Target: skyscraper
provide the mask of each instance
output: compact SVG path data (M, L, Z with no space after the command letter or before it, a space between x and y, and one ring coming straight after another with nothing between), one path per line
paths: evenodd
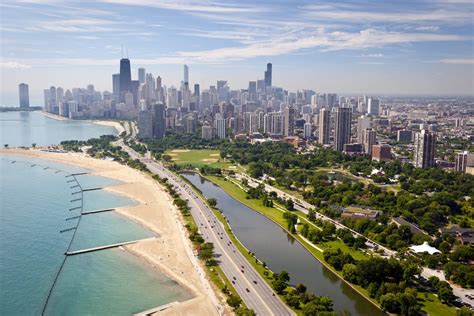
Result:
M320 110L319 119L319 138L318 140L319 144L326 145L324 144L329 144L330 134L330 111L327 109L323 108Z
M334 149L342 153L344 144L350 143L351 131L352 108L337 107L335 111L335 128L334 145Z
M112 75L113 91L112 89L113 93L114 100L118 101L120 96L120 74L114 74Z
M166 130L166 125L165 107L163 103L157 103L153 105L153 137L156 138L160 139L164 138Z
M142 139L152 138L153 136L153 118L152 111L146 110L140 110L138 114L138 120L137 118L138 128L138 137Z
M379 99L373 98L369 98L368 101L368 114L369 114L373 116L379 116L380 112L379 105Z
M29 93L28 84L22 83L20 83L19 86L19 96L20 108L28 108L29 106Z
M357 142L361 144L365 143L364 142L364 134L363 134L366 129L371 127L371 118L363 115L357 118Z
M455 171L461 172L465 173L468 166L469 167L470 167L474 165L474 154L469 153L468 151L464 151L457 154L455 160Z
M226 120L221 116L223 115L216 115L216 118L214 123L215 125L216 133L218 138L222 139L226 138Z
M295 123L295 112L294 108L290 106L291 107L286 107L284 113L284 136L292 136L294 131Z
M303 138L308 139L312 137L312 127L310 123L305 123L303 129Z
M146 83L145 82L145 69L143 68L138 68L138 80L140 84Z
M372 149L373 147L376 143L376 132L370 128L366 128L363 132L363 138L361 144L363 144L365 153L372 155Z
M436 134L430 132L426 130L421 130L423 131L415 133L415 139L414 146L415 144L414 161L414 166L421 168L426 168L435 167L435 154Z
M184 68L184 81L185 85L187 82L189 85L189 69L187 65L185 63Z
M267 69L264 73L265 88L267 87L271 87L272 85L272 65L271 63L267 63Z
M127 92L131 92L132 89L131 84L131 79L130 60L127 58L122 58L120 61L120 96L119 101L121 102L125 102L125 95Z

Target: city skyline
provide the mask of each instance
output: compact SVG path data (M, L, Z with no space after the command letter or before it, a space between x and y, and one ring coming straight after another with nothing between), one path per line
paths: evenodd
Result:
M112 90L109 73L115 73L122 45L132 61L132 78L137 79L137 69L143 67L156 76L161 75L164 85L178 85L182 78L182 64L190 65L190 85L198 83L203 87L213 84L218 80L227 80L232 87L245 88L248 81L261 79L261 65L270 61L274 66L273 85L283 87L289 90L308 89L338 93L472 95L474 62L473 55L472 2L463 0L419 1L388 6L380 3L364 3L355 1L310 3L305 1L293 3L259 1L234 3L185 1L171 2L112 0L82 3L72 2L27 0L18 3L2 2L2 54L1 58L2 80L2 105L14 105L18 103L17 84L26 81L30 86L31 104L36 105L42 101L42 86L59 85L71 87L93 84L100 90ZM185 29L179 22L186 19Z

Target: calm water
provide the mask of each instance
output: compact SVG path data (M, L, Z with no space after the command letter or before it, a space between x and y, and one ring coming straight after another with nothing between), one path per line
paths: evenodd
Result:
M70 202L81 195L71 195L77 188L71 189L65 172L56 173L55 167L70 172L77 172L78 168L36 159L1 155L0 166L0 315L37 315L41 313L46 298L73 232L59 233L60 230L76 226L76 220L64 220L79 214L79 210L69 211L73 207L80 206L80 202ZM68 258L51 297L47 310L47 315L128 315L174 301L189 299L191 295L170 279L138 258L122 250L116 248ZM71 249L80 249L154 236L138 224L114 213L110 212L84 216L81 221ZM84 210L91 210L100 208L132 205L136 202L123 196L100 191L84 192ZM118 184L113 180L89 176L77 176L83 188L101 185ZM45 166L52 167L45 170Z
M102 126L85 121L64 120L62 121L49 118L37 112L0 112L0 142L1 146L7 143L10 147L31 146L33 142L40 146L45 146L57 144L64 140L85 140L102 135L117 135L117 131L112 127L106 126Z
M309 253L300 243L296 241L280 227L265 217L235 200L219 187L195 174L185 174L184 176L203 192L206 197L216 199L219 208L223 211L236 235L248 249L256 253L257 257L268 265L270 269L276 272L284 270L289 272L291 284L303 283L307 286L309 291L319 295L327 295L333 299L335 310L340 311L347 310L353 315L369 315L373 316L384 315L380 310L367 301L355 291L326 268Z

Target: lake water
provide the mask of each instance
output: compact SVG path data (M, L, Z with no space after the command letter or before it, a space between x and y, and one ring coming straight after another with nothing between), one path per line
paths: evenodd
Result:
M48 146L54 144L58 144L64 140L85 140L102 135L118 135L114 127L97 125L89 121L71 120L56 120L45 116L38 112L0 112L0 145L8 144L10 147L31 146L33 142L40 146Z
M374 316L385 315L384 313L368 301L325 267L306 250L303 246L284 230L273 222L257 212L240 203L227 194L224 190L194 173L187 173L182 175L199 189L207 198L216 198L217 206L227 218L236 236L250 251L255 252L257 258L265 262L273 272L287 271L291 278L290 283L295 285L299 283L305 284L310 292L331 297L336 311L348 311L353 315L369 315Z
M71 172L80 172L85 170L71 166L38 159L2 154L0 158L0 315L40 315L49 292L61 264L74 231L59 232L76 226L78 219L70 219L80 214L81 201L71 201L80 198L81 194L72 194L78 190L66 175ZM191 293L141 259L119 248L67 257L46 309L46 315L129 315L175 301L183 301L192 297ZM36 113L0 113L0 140L12 146L30 146L33 141L40 145L57 144L62 139L86 139L104 134L116 134L114 129L85 122L56 121ZM150 237L154 234L142 226L113 212L82 216L70 250L75 250ZM85 211L103 208L109 208L136 204L132 199L100 190L83 193L83 207ZM83 188L120 184L114 180L86 175L82 175L76 177Z

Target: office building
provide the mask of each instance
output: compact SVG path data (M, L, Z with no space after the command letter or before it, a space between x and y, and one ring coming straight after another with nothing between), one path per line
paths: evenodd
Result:
M436 134L423 129L422 131L415 134L415 140L414 163L415 167L422 168L426 168L435 167L435 152L436 138Z
M146 110L141 110L143 111L139 111L137 120L138 122L138 137L141 139L145 139L154 137L153 136L153 116L152 111Z
M208 140L212 139L212 127L210 126L204 125L203 127L202 125L201 138L204 139Z
M303 127L303 137L304 139L308 139L312 138L312 125L309 123L305 123Z
M373 98L369 98L368 101L368 114L372 116L379 116L380 112L380 104L379 99Z
M286 107L284 111L284 136L288 137L293 135L295 126L295 110L291 105L290 107Z
M185 63L184 68L184 79L183 77L184 84L189 84L189 69L187 65Z
M319 117L319 136L318 143L324 145L329 144L330 136L330 111L327 109L323 108L320 110Z
M412 132L411 130L398 130L397 133L397 141L400 142L411 142L413 137Z
M469 153L468 151L464 151L457 154L455 160L455 171L466 173L467 168L469 167L473 167L474 165L474 154Z
M371 117L365 116L363 115L357 118L357 142L363 144L364 142L364 136L363 134L366 129L371 128Z
M120 74L113 74L112 77L112 85L113 83L112 89L113 93L113 97L115 101L119 101L120 91Z
M20 83L19 86L19 100L20 108L28 108L29 106L29 91L28 84L22 83Z
M160 139L164 138L166 130L166 122L165 107L163 103L157 103L153 105L153 137L156 138Z
M337 107L335 111L335 126L334 145L334 149L342 153L344 144L350 143L351 133L351 128L352 110L351 108Z
M363 141L362 143L364 148L364 152L370 155L372 155L372 151L373 145L377 144L376 143L376 132L370 128L363 130Z
M215 125L216 134L219 139L225 139L226 137L226 121L221 115L217 115L214 123Z
M130 60L127 58L122 58L120 61L120 96L119 101L121 102L125 102L125 95L127 92L131 92L132 89L131 84L131 77Z
M145 69L143 68L138 68L138 78L139 84L141 84L145 83Z
M272 86L272 65L271 63L267 63L267 69L264 73L265 89Z
M391 159L391 147L388 145L373 145L372 150L372 159L378 161L390 161Z
M170 108L174 109L178 107L178 93L177 89L173 86L172 85L169 89L168 87L167 100L167 104L168 108Z

